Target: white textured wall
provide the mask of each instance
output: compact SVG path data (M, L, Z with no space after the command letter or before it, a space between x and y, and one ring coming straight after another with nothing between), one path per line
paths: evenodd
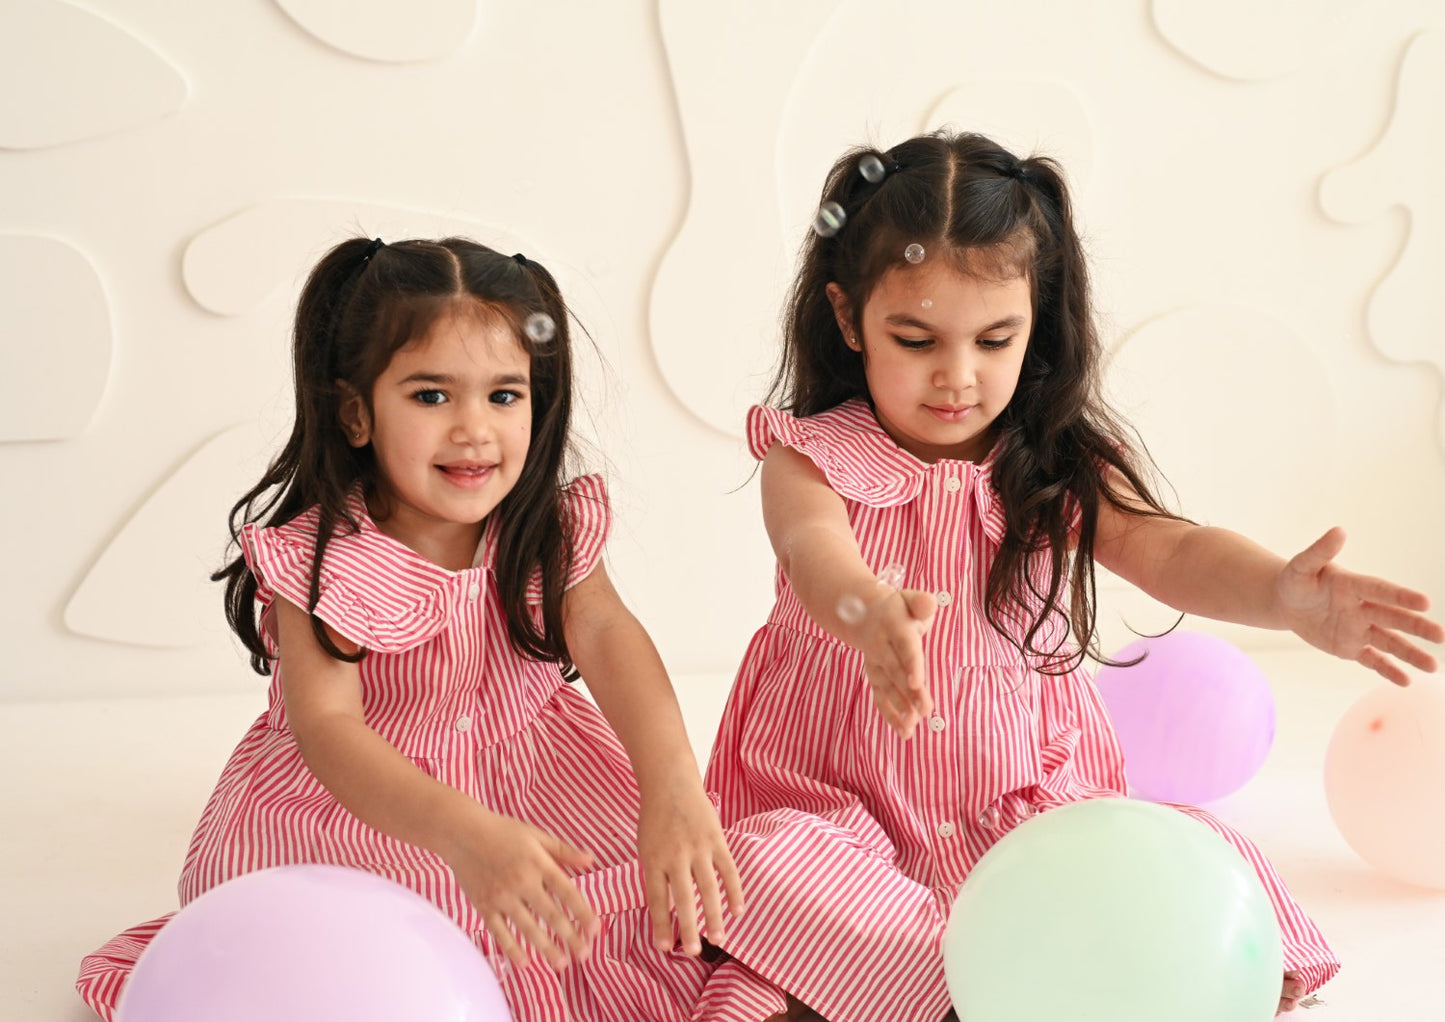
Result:
M771 559L761 527L739 426L770 365L781 293L827 165L848 143L889 143L945 122L1060 154L1074 178L1095 264L1113 385L1194 516L1242 529L1284 552L1338 521L1352 530L1347 563L1418 585L1445 605L1445 407L1445 115L1445 1L1025 0L571 2L228 0L183 5L160 0L0 1L0 478L3 482L0 699L215 691L255 685L223 628L218 593L202 579L223 553L223 510L253 479L288 415L287 325L301 276L324 248L354 229L390 237L460 232L541 258L556 270L607 364L587 376L594 434L610 462L619 523L611 549L614 574L677 672L728 672L769 605ZM1169 620L1135 596L1111 590L1107 639L1121 645L1120 608L1143 626ZM1282 640L1224 631L1245 645Z

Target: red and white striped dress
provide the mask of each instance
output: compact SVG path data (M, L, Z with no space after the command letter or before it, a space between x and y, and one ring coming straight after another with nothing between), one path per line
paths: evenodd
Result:
M1122 756L1099 695L1082 667L1060 677L1040 674L986 622L982 610L987 572L1005 533L1004 512L991 483L992 463L942 460L930 466L902 449L883 431L866 402L855 400L803 420L769 408L752 408L748 421L749 446L758 459L779 442L810 457L844 501L864 559L877 573L894 562L905 567L904 587L934 592L940 606L924 646L935 711L908 742L892 733L873 704L860 653L827 634L813 621L779 569L775 608L748 648L723 716L707 775L707 787L720 795L723 820L748 893L749 914L730 926L725 946L740 970L773 981L833 1022L940 1019L949 1008L939 944L952 898L976 861L1004 834L1034 813L1086 798L1125 794ZM1247 857L1263 881L1283 930L1286 963L1314 990L1339 969L1334 955L1256 846L1200 809L1178 807L1218 832Z
M326 550L316 614L337 632L371 651L359 664L367 723L426 773L497 811L526 821L595 854L599 867L576 881L603 923L592 959L558 974L543 964L501 970L502 987L519 1022L688 1020L711 968L679 952L663 955L651 947L635 839L640 796L625 751L595 706L562 680L556 665L526 660L512 649L492 577L496 538L489 524L471 570L447 571L377 530L358 492L350 504L361 531L336 535ZM179 883L181 905L237 875L283 864L322 863L357 867L398 881L438 905L495 961L500 961L481 919L440 857L369 828L344 809L305 766L285 716L279 671L270 684L268 709L247 732L227 764L195 830ZM259 581L258 599L267 605L278 595L306 607L316 528L314 512L276 528L245 527L243 553ZM165 918L130 929L84 960L77 983L81 996L106 1019L111 1019L128 973ZM574 584L598 564L609 522L606 494L599 477L576 479L567 494L573 522Z

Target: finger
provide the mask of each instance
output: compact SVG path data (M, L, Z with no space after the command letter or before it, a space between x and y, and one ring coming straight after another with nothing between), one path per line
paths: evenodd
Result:
M567 913L549 891L544 888L525 898L529 910L549 928L556 939L566 946L565 958L568 954L584 961L590 954L590 943L575 920Z
M559 865L576 870L588 869L596 859L590 852L577 848L559 837L542 831L538 832L543 836L542 841L544 848Z
M670 908L669 892L666 875L662 871L650 868L644 868L644 882L648 914L651 921L653 945L660 952L667 952L673 948L673 929Z
M907 730L904 711L901 706L896 706L894 692L891 686L885 683L876 683L871 686L874 702L885 722L892 729L905 738Z
M1362 601L1389 606L1401 607L1413 611L1423 611L1428 609L1430 604L1429 598L1425 594L1374 576L1354 575L1350 573L1350 592ZM1434 625L1429 619L1421 618L1421 620Z
M504 916L497 911L484 916L484 924L491 935L498 949L514 967L525 969L530 963L526 950L513 936Z
M600 930L600 924L594 911L570 877L559 869L554 872L544 874L543 882L549 896L558 903L567 911L589 938L595 937Z
M721 892L718 885L716 873L710 858L693 863L691 882L701 900L706 928L707 939L716 946L725 939L726 931L722 906ZM686 891L687 895L691 896L691 891Z
M1371 602L1364 605L1365 612L1372 624L1400 632L1405 632L1435 642L1445 641L1445 628L1438 623L1421 615L1397 606L1386 606Z
M938 603L934 594L919 590L904 590L899 593L903 598L910 617L926 631L932 624L937 611Z
M540 905L535 907L519 899L518 907L514 910L506 913L524 943L530 947L556 970L565 969L569 962L568 956L563 950L548 934L541 925L535 912L541 909Z
M1356 658L1357 662L1379 674L1387 680L1403 688L1409 685L1408 675L1393 661L1377 650L1367 645Z
M729 851L724 848L715 857L717 870L722 880L730 914L735 918L741 917L745 910L745 898L741 881L734 861Z
M908 702L917 705L929 701L926 685L921 635L905 631L901 633L894 632L888 635L889 647L897 661L893 669L899 677L899 687L908 692Z
M1434 658L1423 650L1393 632L1371 626L1368 630L1366 638L1367 644L1402 661L1426 673L1430 673L1436 670L1437 664Z
M695 902L691 888L691 874L685 868L675 871L669 871L668 884L670 890L681 943L685 952L690 955L698 955L701 951L701 947Z
M905 734L914 711L906 684L896 670L880 670L875 689L875 700L885 712L885 718L890 718L899 734Z
M1293 570L1309 575L1317 574L1337 556L1344 546L1346 535L1343 529L1337 526L1327 531L1311 545L1291 559L1290 566Z

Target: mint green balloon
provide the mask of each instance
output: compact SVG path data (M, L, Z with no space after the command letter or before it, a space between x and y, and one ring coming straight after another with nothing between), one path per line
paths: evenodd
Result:
M1032 1022L1041 1019L1099 1022L1272 1022L1278 1005L1283 975L1281 933L1263 885L1245 858L1214 831L1172 808L1121 798L1085 800L1050 810L1018 826L985 854L966 879L955 900L942 943L947 986L961 1022Z

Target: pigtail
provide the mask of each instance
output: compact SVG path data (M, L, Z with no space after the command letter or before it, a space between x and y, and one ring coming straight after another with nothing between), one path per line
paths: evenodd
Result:
M524 276L535 299L519 312L523 320L517 331L531 355L531 384L534 409L529 454L518 481L494 512L498 516L496 579L512 645L525 656L558 662L565 678L572 680L578 676L566 644L562 607L563 596L575 556L572 538L576 531L558 485L565 468L570 427L572 374L569 313L553 275L541 264L520 255L514 256L515 272ZM531 615L524 596L535 571L539 575L542 594L539 621ZM552 337L539 340L527 327L527 322L551 322ZM531 320L540 314L547 320Z
M1009 625L1024 625L1020 653L1038 659L1042 673L1065 673L1078 667L1086 655L1102 663L1111 663L1098 646L1094 536L1101 500L1130 513L1179 519L1159 501L1134 458L1143 445L1109 407L1101 392L1101 346L1096 329L1086 257L1074 223L1072 204L1061 168L1049 158L1006 161L998 168L1031 208L1034 327L1015 397L1001 417L992 479L1006 513L1007 533L986 581L985 616L1002 634L1012 635ZM1116 470L1144 503L1125 503L1107 482L1107 470Z
M364 654L348 655L337 647L314 612L319 599L319 580L325 549L339 523L346 522L353 531L358 527L345 510L348 492L358 478L371 478L371 452L354 450L346 442L340 418L341 396L337 381L346 377L339 337L350 299L358 289L362 275L379 254L374 243L358 237L338 244L316 265L302 289L293 334L293 370L295 412L291 434L260 480L233 505L227 519L231 544L239 552L210 578L223 583L226 619L250 655L251 667L262 676L271 673L270 657L262 637L256 599L258 581L239 551L241 526L255 521L274 526L289 522L312 506L318 509L316 549L311 575L307 608L317 640L333 658L354 662Z

